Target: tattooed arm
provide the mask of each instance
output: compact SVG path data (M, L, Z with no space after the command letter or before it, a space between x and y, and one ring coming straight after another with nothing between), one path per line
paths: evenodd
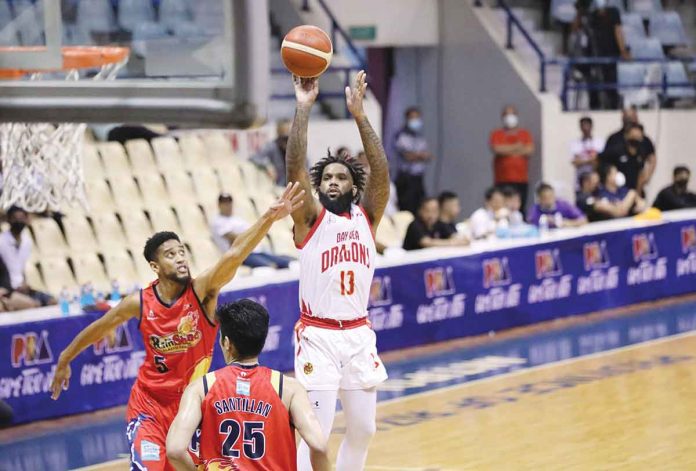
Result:
M359 130L364 149L370 168L370 173L362 200L362 204L369 218L375 232L382 217L389 199L390 184L389 179L389 168L385 152L380 139L366 117L363 107L363 100L367 85L365 80L366 76L365 71L360 71L356 76L354 88L346 87L345 91L348 108L354 118Z
M312 195L312 188L307 168L307 134L309 117L312 106L318 94L318 79L314 78L309 79L293 76L296 99L296 109L286 149L286 164L288 181L299 182L304 192L304 204L292 213L294 224L294 239L296 244L300 244L309 232L316 219L319 212L318 203Z

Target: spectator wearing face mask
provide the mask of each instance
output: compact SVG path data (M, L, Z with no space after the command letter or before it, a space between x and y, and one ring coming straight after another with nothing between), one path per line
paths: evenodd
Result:
M599 220L611 219L625 217L637 214L645 210L646 206L645 202L634 189L630 189L625 186L625 176L617 170L616 166L611 164L601 165L599 173L600 185L593 208Z
M425 196L424 176L428 163L434 158L433 154L429 151L427 142L423 134L423 122L420 110L415 107L409 107L405 113L405 126L395 135L395 147L398 157L398 170L395 182L400 210L409 210L415 215L418 209L419 204Z
M575 227L583 225L587 223L587 219L583 213L574 205L555 196L555 191L551 185L542 182L537 187L536 193L537 201L535 205L531 208L528 219L528 223L539 226L541 217L545 216L548 222L548 227L552 228L569 227Z
M522 210L526 209L526 200L528 188L528 173L529 159L534 150L533 139L529 131L518 126L519 122L517 111L513 105L506 105L503 110L501 115L503 126L492 131L490 137L490 146L494 156L494 181L496 186L510 186L516 189L520 195L522 203Z
M582 117L580 120L581 137L571 142L571 151L572 163L575 168L576 174L576 185L579 185L580 175L595 170L597 165L599 155L604 149L604 140L593 136L593 120L589 117Z
M656 208L665 211L688 208L696 208L696 194L688 191L688 186L690 175L690 170L685 166L676 166L673 172L673 184L662 189L658 194L653 205Z
M624 174L626 178L626 186L630 189L635 189L642 197L644 194L644 188L650 180L655 170L655 161L654 152L651 152L651 147L644 144L645 137L642 126L634 123L629 123L624 134L624 139L623 146L617 145L613 147L611 151L602 153L602 163L616 166L618 171Z
M288 120L280 120L276 126L276 138L269 142L250 158L251 162L266 172L271 180L278 185L285 186L286 182L285 155L289 134L291 122Z

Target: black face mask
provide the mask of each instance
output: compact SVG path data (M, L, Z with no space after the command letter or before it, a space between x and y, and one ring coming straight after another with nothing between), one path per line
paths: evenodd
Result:
M21 233L26 226L27 225L25 222L21 222L17 221L19 222L14 222L10 224L10 226L11 232L16 234Z
M674 186L678 189L683 191L686 190L686 189L688 185L688 179L684 179L680 180L676 180L674 183Z
M639 147L642 141L635 139L628 139L627 142L628 145L632 147L637 148Z
M334 200L330 199L328 195L319 191L319 198L320 202L324 207L328 211L338 215L345 213L349 213L353 199L352 191L349 191L343 194Z

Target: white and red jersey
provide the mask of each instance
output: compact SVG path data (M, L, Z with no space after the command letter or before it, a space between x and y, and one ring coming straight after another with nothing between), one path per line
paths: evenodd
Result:
M352 204L350 214L336 215L323 208L312 228L302 243L296 246L300 252L299 302L302 314L316 317L345 321L367 316L367 309L371 284L373 279L377 251L371 228L371 223L362 207Z

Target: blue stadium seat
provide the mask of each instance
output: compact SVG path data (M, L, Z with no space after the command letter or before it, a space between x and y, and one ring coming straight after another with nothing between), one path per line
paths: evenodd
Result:
M646 75L646 66L641 63L619 63L617 71L618 83L620 85L629 85L633 86L642 85L645 83Z
M0 44L7 46L14 46L19 45L16 28L12 25L13 17L9 3L5 0L0 0Z
M693 86L689 87L681 87L669 88L669 85L683 85L687 83L691 83L688 77L686 69L682 62L675 61L664 64L663 71L666 77L666 81L668 85L666 96L669 98L673 98L677 99L682 98L692 98L696 97L696 91Z
M185 38L207 36L212 35L208 32L201 26L191 21L181 21L173 24L170 30L175 36Z
M646 38L642 39L635 39L629 43L631 54L633 58L640 59L663 59L665 56L659 39L655 38Z
M688 44L688 40L680 16L677 12L661 12L653 14L650 18L650 36L658 39L663 46L679 46Z
M191 10L187 2L183 0L162 0L159 7L159 21L171 31L174 31L174 26L183 22L192 21L193 15Z
M147 50L147 41L167 37L168 33L163 24L152 22L144 22L136 25L133 31L132 47L134 52L138 55L143 57L146 56Z
M647 37L642 17L640 15L633 13L626 13L622 15L622 26L626 43L630 44L635 40L643 39Z
M551 7L551 13L554 18L561 22L565 23L569 23L573 22L576 16L577 12L575 5L575 0L552 0Z
M107 33L116 31L118 29L116 25L114 13L109 0L80 0L78 4L77 13L77 29L83 34L87 35L91 32Z
M155 20L155 12L152 3L148 0L120 0L118 7L118 24L125 30L130 31L134 31L137 26L143 23L152 22Z
M660 0L629 0L629 11L640 15L645 18L649 18L653 13L662 11L662 6Z
M617 73L617 81L620 86L633 86L630 88L619 88L619 92L624 101L624 105L631 104L638 106L643 106L652 103L656 103L658 90L654 88L643 87L641 86L656 83L660 83L661 79L659 69L659 65L652 64L632 63L619 63Z
M26 46L37 46L45 44L43 29L43 3L36 3L36 5L30 0L15 0L13 4L15 13L15 21L16 25L15 30L19 32L20 44Z

